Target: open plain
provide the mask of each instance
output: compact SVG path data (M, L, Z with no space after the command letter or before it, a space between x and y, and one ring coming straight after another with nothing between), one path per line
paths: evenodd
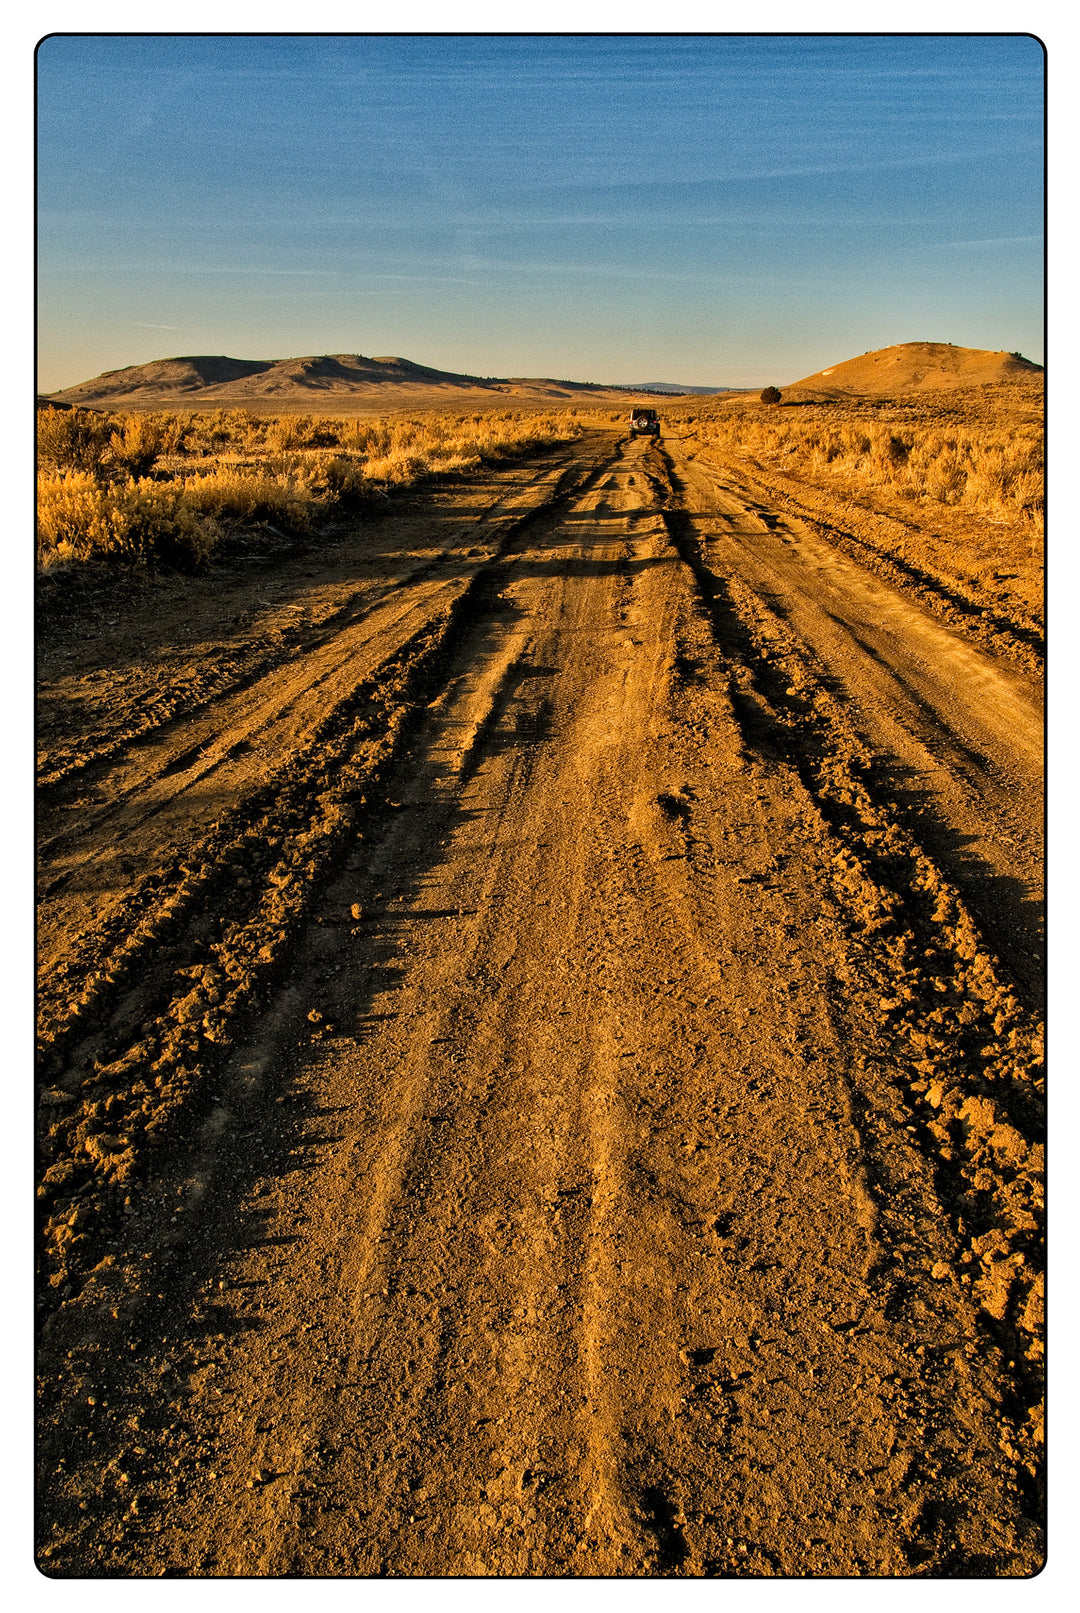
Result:
M1025 1576L1042 1563L1042 593L1035 525L873 488L785 452L738 447L700 401L665 404L658 443L597 412L574 441L407 491L319 537L250 536L199 576L45 577L40 639L40 1568L53 1577L430 1575ZM781 412L839 422L1035 418L1031 394L980 387L889 405L832 399Z

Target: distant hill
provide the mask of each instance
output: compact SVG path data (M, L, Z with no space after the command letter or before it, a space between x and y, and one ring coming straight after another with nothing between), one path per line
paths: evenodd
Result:
M660 381L648 381L636 383L626 383L626 389L637 392L657 392L666 394L709 395L737 390L746 390L717 386L693 386Z
M794 392L811 391L817 395L846 394L881 395L947 389L1041 376L1044 368L1014 353L957 347L947 343L911 342L872 351L822 370L786 387L783 394L789 399Z
M236 407L312 410L351 406L365 409L434 407L442 403L496 403L500 397L541 402L595 400L612 406L641 393L705 395L747 390L688 386L662 381L615 385L532 377L480 377L437 369L403 358L339 354L275 360L236 359L222 355L167 358L116 370L49 395L44 401L61 405L115 408ZM946 344L914 342L881 349L831 366L784 388L785 398L893 394L944 389L1042 376L1042 367L1015 354L971 349Z
M47 401L61 404L106 407L230 407L305 405L310 408L348 399L408 402L457 398L466 404L478 395L541 399L618 398L632 389L544 378L483 378L435 369L400 357L367 357L357 354L340 354L278 360L248 360L217 356L175 357L115 370L50 395Z

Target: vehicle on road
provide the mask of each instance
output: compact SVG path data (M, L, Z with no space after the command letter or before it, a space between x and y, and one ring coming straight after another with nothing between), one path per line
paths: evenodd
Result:
M649 407L636 407L631 411L630 422L630 435L632 439L640 435L649 435L659 438L660 432L660 422L656 409Z

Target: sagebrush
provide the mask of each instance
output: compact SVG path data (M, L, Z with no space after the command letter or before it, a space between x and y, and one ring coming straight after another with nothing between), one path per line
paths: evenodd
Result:
M964 507L981 514L1039 522L1044 509L1044 458L1042 429L1032 424L993 430L926 424L902 425L869 421L839 422L793 418L783 410L736 410L694 416L692 427L701 442L762 459L781 468L787 463L817 480L833 478L869 488L884 486L902 497Z
M44 408L38 412L38 562L42 565L102 558L193 567L206 562L229 523L268 522L292 532L307 532L318 518L339 509L357 508L387 489L411 484L431 475L451 475L526 454L543 445L577 438L585 428L575 409L546 413L420 414L412 418L330 419L308 416L262 417L241 409L178 416L165 413L100 414L89 410Z

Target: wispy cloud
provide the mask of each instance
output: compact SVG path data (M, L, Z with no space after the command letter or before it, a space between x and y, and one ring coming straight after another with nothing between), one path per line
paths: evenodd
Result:
M163 252L162 256L139 261L126 259L119 263L104 254L92 260L73 258L63 261L64 272L113 278L118 275L155 276L166 274L178 276L221 276L241 278L268 277L332 278L339 272L335 269L311 268L281 268L256 265L201 264L176 260L170 253Z
M636 199L649 192L666 198L691 196L735 186L781 180L895 173L954 167L1041 154L1041 141L1011 142L1007 147L995 146L919 151L896 157L866 159L854 155L816 162L737 163L721 171L680 179L671 177L605 181L588 174L554 181L537 180L530 188L537 195L574 195L586 190L600 196L625 196Z
M998 246L1027 245L1043 245L1043 238L1042 234L1025 234L1005 237L993 237L945 241L932 244L942 249L978 248Z
M264 276L327 277L333 274L333 270L313 268L283 268L260 265L221 265L177 264L174 270L178 274L248 276Z

